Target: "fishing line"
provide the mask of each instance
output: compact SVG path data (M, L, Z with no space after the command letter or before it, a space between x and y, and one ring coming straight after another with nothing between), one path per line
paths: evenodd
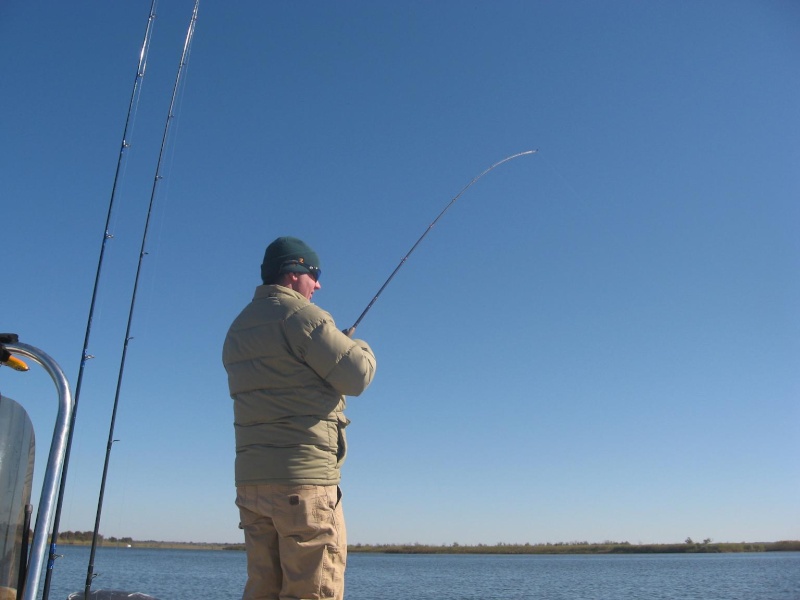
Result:
M73 400L73 410L69 424L64 458L56 506L54 514L51 536L50 554L47 566L43 588L42 600L48 600L53 568L56 555L56 547L58 536L68 469L69 460L85 366L87 361L93 358L88 352L89 342L107 241L113 237L109 232L118 186L129 144L129 135L132 131L132 125L141 95L141 86L145 73L152 34L157 0L152 0L143 41L141 48L124 127L118 160L116 166L99 255L87 322L78 375Z
M429 224L427 228L399 263L351 327L346 330L347 335L352 336L352 334L387 286L417 247L441 218L461 196L464 192L485 175L500 165L519 157L537 153L538 149L521 152L507 157L493 164L475 177L455 195L434 220Z
M113 437L128 347L131 339L131 329L136 301L137 292L144 258L147 254L146 250L148 233L155 199L159 183L162 179L162 165L171 124L174 117L174 110L183 72L186 66L190 48L194 34L200 0L196 0L194 6L176 76L163 134L144 227L125 334L109 431L93 535L84 593L84 598L90 598L91 585L94 578L94 563L104 495L112 446L115 441Z

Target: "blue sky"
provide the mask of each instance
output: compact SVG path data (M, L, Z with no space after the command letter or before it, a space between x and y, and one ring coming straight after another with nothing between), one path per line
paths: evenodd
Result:
M570 541L682 542L687 536L733 542L800 539L800 314L800 170L800 6L793 2L501 2L202 2L157 191L128 350L101 532L143 539L240 542L234 495L232 410L219 352L228 324L252 296L265 244L281 234L302 237L322 255L324 287L314 297L343 327L350 326L413 243L452 197L477 174L505 156L535 148L540 152L503 164L471 187L416 250L358 328L378 356L378 376L364 396L348 400L350 453L342 477L351 543L532 543ZM74 385L124 122L150 3L10 3L0 6L0 51L6 58L0 99L3 260L3 329L56 358ZM91 530L134 276L169 101L193 3L175 0L160 5L110 231L85 373L61 530ZM26 404L38 433L37 482L41 477L56 406L52 385L39 368L23 374L0 369L0 392Z

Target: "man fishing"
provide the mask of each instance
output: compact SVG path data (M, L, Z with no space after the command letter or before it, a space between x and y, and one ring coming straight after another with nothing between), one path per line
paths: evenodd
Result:
M320 262L317 254L304 242L294 237L280 237L267 246L261 270L262 284L256 288L254 298L234 320L224 341L223 358L234 408L236 444L235 474L241 523L245 536L248 577L242 600L291 598L342 600L344 592L347 541L341 501L340 468L346 455L344 395L358 396L371 384L377 364L370 345L338 330L331 315L310 302L313 295L320 287Z

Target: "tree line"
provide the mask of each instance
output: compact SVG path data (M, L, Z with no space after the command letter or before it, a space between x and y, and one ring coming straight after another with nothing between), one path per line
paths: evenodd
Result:
M63 532L59 532L58 539L58 543L66 544L85 543L91 543L93 536L93 531L65 531ZM98 534L98 545L102 545L105 543L117 543L132 544L133 542L132 537L125 537L117 538L113 536L106 538L101 534Z
M632 544L626 540L620 542L608 540L601 543L591 543L587 541L558 542L554 543L518 544L507 543L467 545L457 543L438 545L416 543L410 544L349 544L348 551L356 553L410 554L637 554L660 553L712 553L800 551L800 540L790 540L774 542L714 543L709 537L698 543L687 537L684 543L666 544ZM128 544L143 548L152 548L234 550L244 551L244 543L217 544L213 543L146 541L135 541L130 537L106 537L98 535L98 545ZM92 532L65 531L59 534L58 542L62 544L90 544L92 539Z
M513 544L499 543L495 545L463 545L456 543L441 546L421 544L357 544L348 546L349 551L355 552L395 554L636 554L659 553L713 553L748 552L800 551L800 541L787 541L756 543L714 543L709 539L696 543L688 539L684 544L632 544L628 542L609 542L600 543L578 542L564 542L540 544Z

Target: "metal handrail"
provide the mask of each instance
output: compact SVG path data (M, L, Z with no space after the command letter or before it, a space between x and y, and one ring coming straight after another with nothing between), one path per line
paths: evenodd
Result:
M43 567L48 552L47 543L48 532L55 510L59 482L65 456L69 426L74 404L67 380L60 366L48 355L39 349L29 345L20 343L7 343L3 345L11 352L28 358L41 365L51 377L58 391L59 401L58 411L50 451L43 482L24 590L22 600L34 600L37 595Z

